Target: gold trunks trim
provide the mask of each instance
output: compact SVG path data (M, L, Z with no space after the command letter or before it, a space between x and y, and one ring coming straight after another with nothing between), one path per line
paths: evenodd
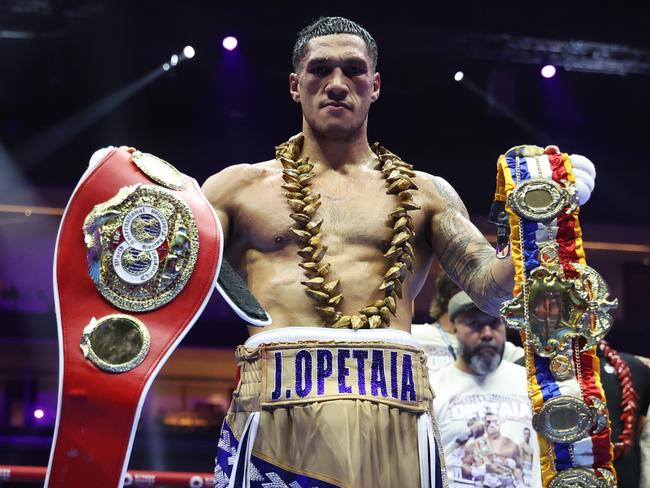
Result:
M426 412L431 399L423 352L419 349L406 346L381 343L338 342L334 344L314 341L295 344L268 344L261 347L262 388L260 402L262 408L275 408L315 402L348 399L359 399L383 403L416 412Z

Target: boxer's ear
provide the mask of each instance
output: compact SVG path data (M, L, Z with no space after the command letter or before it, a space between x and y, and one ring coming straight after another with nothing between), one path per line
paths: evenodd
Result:
M373 80L371 96L371 102L375 102L379 97L380 94L381 80L380 74L376 72L373 76Z
M291 73L289 76L289 88L291 97L296 103L300 103L299 82L299 76L295 73Z

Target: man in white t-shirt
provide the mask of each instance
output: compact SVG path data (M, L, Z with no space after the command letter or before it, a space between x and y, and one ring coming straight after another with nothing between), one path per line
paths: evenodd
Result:
M439 425L446 458L450 487L531 488L541 487L539 451L536 435L532 435L532 412L527 393L526 373L523 367L502 360L506 341L505 325L502 320L486 314L477 308L466 293L460 291L449 301L448 314L455 327L458 344L457 358L454 363L432 374L431 381L435 393L434 408Z
M426 354L429 374L453 363L456 358L458 344L455 334L455 327L448 318L447 310L449 299L461 290L445 273L441 272L436 279L436 293L430 307L429 314L432 322L423 324L412 324L411 333L421 345Z
M449 300L461 289L442 271L436 279L436 294L430 306L429 314L432 322L423 324L412 324L411 333L421 345L427 356L427 364L430 375L442 368L451 364L456 360L458 349L458 343L455 333L455 326L449 319L447 311ZM514 362L523 357L523 349L510 342L505 343L504 360Z

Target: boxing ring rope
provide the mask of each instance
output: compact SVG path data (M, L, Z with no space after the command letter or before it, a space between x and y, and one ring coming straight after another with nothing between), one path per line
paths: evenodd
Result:
M157 486L198 488L213 486L214 477L213 473L172 472L150 471L140 471L130 470L126 473L124 487L131 486L135 487L142 486L154 487ZM44 483L46 474L47 467L12 465L0 465L0 482L31 483Z

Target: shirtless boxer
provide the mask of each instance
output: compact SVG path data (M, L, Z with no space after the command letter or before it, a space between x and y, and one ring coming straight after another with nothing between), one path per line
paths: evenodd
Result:
M243 486L280 479L289 486L430 486L443 484L444 471L438 458L435 426L430 417L432 396L423 353L409 334L411 323L411 304L422 286L435 254L450 277L466 290L481 308L497 316L500 303L511 296L513 273L511 260L498 260L491 245L471 223L462 201L446 180L412 170L386 149L369 146L367 138L368 111L380 94L381 77L376 70L377 47L370 34L358 25L340 17L321 18L298 34L293 56L294 72L289 75L290 96L302 107L302 133L279 147L275 160L231 166L206 180L202 190L214 206L225 232L226 256L273 319L273 324L263 329L250 327L251 339L236 351L242 377L221 435L216 472L217 486Z
M512 486L521 453L518 446L508 437L501 434L498 416L488 412L485 416L486 437L468 443L463 461L463 471L465 476L470 479L478 478L483 480L483 487Z

